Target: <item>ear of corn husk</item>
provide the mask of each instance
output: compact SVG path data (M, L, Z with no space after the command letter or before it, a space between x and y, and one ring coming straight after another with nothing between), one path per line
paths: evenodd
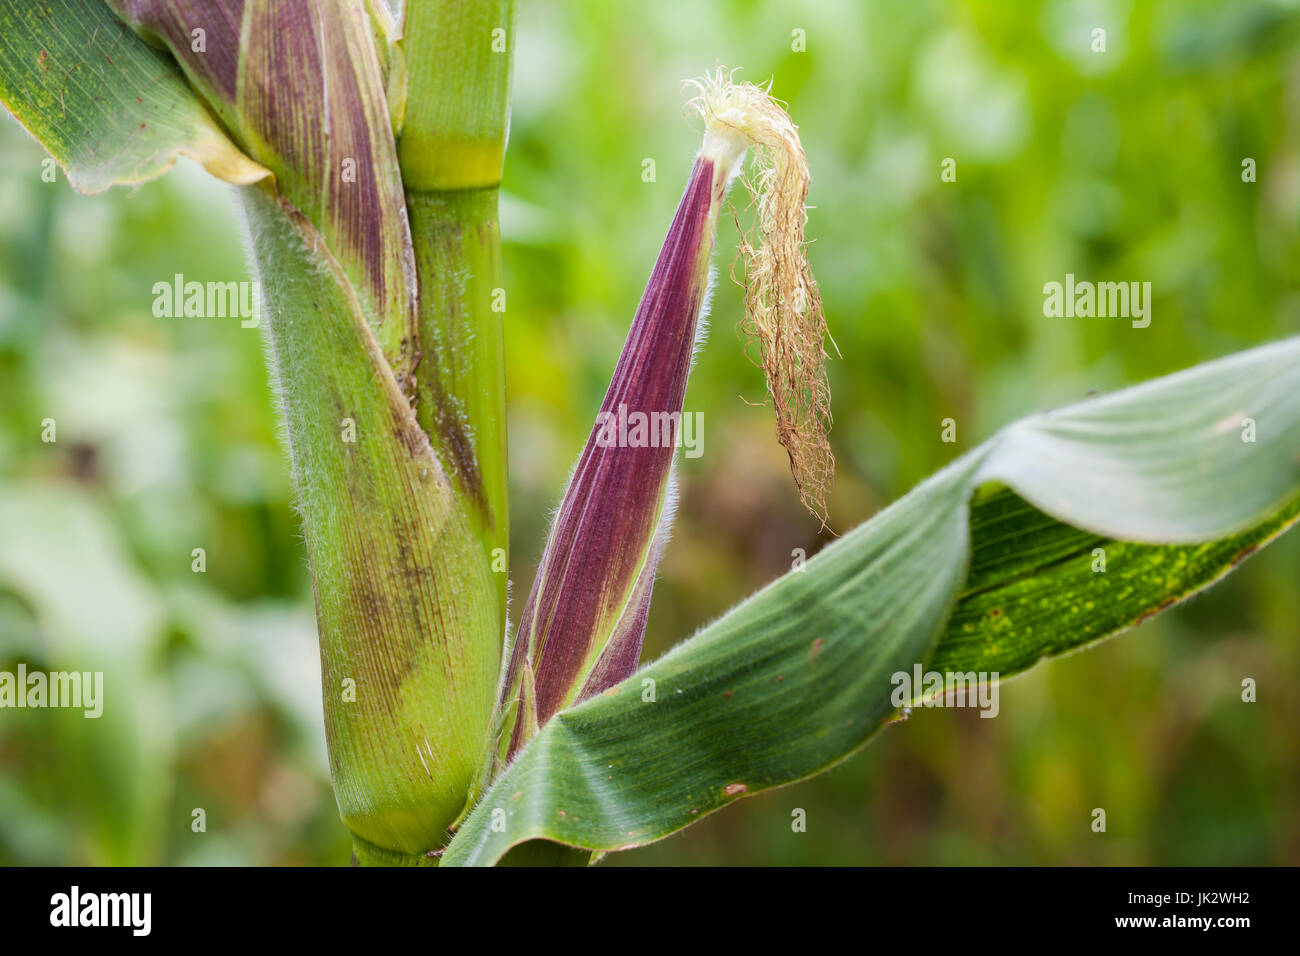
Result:
M801 497L820 516L833 462L824 435L829 397L823 367L824 318L804 249L803 228L808 171L793 123L767 92L750 84L733 84L722 71L695 84L700 94L692 103L705 119L706 132L689 181L641 301L595 425L562 499L515 640L502 690L507 757L557 711L616 684L635 670L647 621L655 571L671 521L674 447L621 447L602 440L614 415L680 415L709 281L709 261L728 185L742 170L746 151L758 149L757 171L749 181L758 207L756 235L741 242L747 281L745 329L757 340L777 418L778 437L787 450Z

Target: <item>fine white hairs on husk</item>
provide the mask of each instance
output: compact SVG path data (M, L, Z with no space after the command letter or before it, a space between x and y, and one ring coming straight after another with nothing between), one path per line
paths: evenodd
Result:
M810 170L794 123L765 87L733 81L731 72L719 67L714 73L686 84L696 93L688 103L704 119L706 130L701 154L725 165L731 175L740 172L754 204L753 226L747 230L738 223L741 276L732 275L745 291L745 316L738 328L747 338L747 352L764 373L775 416L778 440L788 453L792 474L803 504L825 524L827 516L825 499L834 473L834 458L827 439L831 418L825 344L828 333L820 295L808 261L805 237ZM747 147L753 158L748 171L741 168Z

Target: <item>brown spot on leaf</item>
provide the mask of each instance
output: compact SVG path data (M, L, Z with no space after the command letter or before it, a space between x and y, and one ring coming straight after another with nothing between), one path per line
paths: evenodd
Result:
M1136 626L1157 615L1177 603L1179 599L1175 596L1167 599L1155 608L1145 611L1134 620L1133 626Z
M1230 564L1235 567L1259 549L1260 543L1254 543L1246 547L1232 558Z
M464 423L435 374L426 377L423 383L428 389L432 400L430 430L438 439L438 446L443 465L477 507L489 526L494 526L495 518L487 504L486 494L475 448Z
M732 783L724 786L724 793L728 796L735 796L746 793L748 789L747 785L743 783Z
M361 654L363 660L381 663L376 675L382 684L391 690L380 693L377 699L392 712L396 691L417 667L421 657L421 646L405 629L394 625L406 611L402 604L414 591L415 583L428 574L411 559L408 540L413 533L410 528L395 523L390 534L396 538L401 572L411 584L401 587L364 559L355 565L353 573L337 585L342 593L342 605L349 609L349 640L364 649Z
M819 655L821 650L824 645L824 640L819 637L813 641L810 652L811 659L816 660Z
M415 420L408 407L397 403L389 403L388 407L392 418L392 433L406 448L409 455L414 459L421 458L428 450L428 438Z

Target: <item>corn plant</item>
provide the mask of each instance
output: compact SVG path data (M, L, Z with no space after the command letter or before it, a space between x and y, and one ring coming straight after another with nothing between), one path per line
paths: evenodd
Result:
M744 315L727 317L746 333L800 501L825 524L832 473L827 355L834 352L803 235L811 176L795 124L768 89L717 68L686 87L703 139L607 390L553 520L531 591L515 625L507 619L508 519L498 191L507 142L514 0L36 0L0 6L0 99L86 194L157 178L184 155L234 186L266 312L263 324L313 579L322 666L324 721L335 795L359 864L577 863L668 836L735 800L802 779L837 763L934 692L919 681L900 694L898 675L958 674L984 686L1124 630L1211 584L1300 518L1300 338L1270 344L1150 383L1017 421L652 663L638 669L658 561L668 541L685 387L703 335L718 222L724 214L746 219L733 273L744 286Z

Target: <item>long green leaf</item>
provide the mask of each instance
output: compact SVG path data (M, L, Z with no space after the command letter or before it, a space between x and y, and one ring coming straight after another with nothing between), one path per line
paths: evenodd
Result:
M1131 626L1211 583L1300 517L1300 337L1257 349L1079 405L1022 420L963 457L881 513L609 692L555 716L488 791L442 856L444 864L490 864L524 841L542 839L599 851L631 848L666 836L737 799L809 776L847 757L895 713L892 676L915 666L1010 673Z
M189 156L221 179L244 185L269 176L269 172L237 149L189 86L174 60L133 34L101 0L41 0L37 2L10 2L0 5L0 100L64 169L72 186L83 193L99 193L114 184L139 184L167 172L180 154Z

